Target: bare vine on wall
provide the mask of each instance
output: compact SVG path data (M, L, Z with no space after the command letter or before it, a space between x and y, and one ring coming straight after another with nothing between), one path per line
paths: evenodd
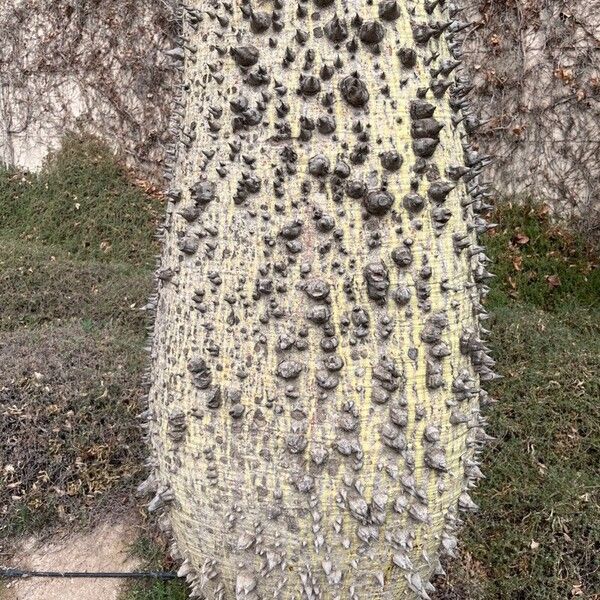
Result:
M478 144L496 158L492 171L496 188L503 194L530 196L547 201L557 214L583 218L584 225L597 231L600 227L598 213L600 202L600 25L600 0L476 0L470 4L469 11L473 24L465 56L473 76L478 107L484 123L478 133Z
M14 139L15 137L26 133L32 122L32 107L30 103L24 102L15 104L14 84L7 80L5 81L0 81L0 124L2 128L0 134L2 141L2 153L0 164L13 165L15 161Z
M38 167L48 147L59 142L64 132L72 130L98 134L127 156L129 164L156 180L160 177L160 163L167 147L169 107L175 75L166 54L178 32L173 8L178 0L8 0L0 5L0 162ZM467 5L463 18L472 21L464 56L474 78L474 98L484 123L476 137L482 150L497 157L490 173L500 194L532 196L546 201L557 213L583 217L584 225L600 231L600 68L600 0L464 0Z
M69 0L61 2L48 2L44 0L9 0L0 7L0 116L0 161L6 164L36 168L43 159L48 147L56 145L67 131L98 134L126 156L129 162L149 176L157 177L168 135L167 128L170 106L169 100L173 74L163 50L172 47L172 39L177 33L171 0Z

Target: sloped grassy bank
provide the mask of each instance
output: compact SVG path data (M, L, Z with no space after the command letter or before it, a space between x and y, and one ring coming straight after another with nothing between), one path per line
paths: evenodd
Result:
M600 271L598 267L598 251L581 238L551 224L542 206L501 204L493 220L501 224L487 240L497 276L488 303L492 345L502 378L491 390L498 401L491 412L488 432L496 438L484 456L486 478L475 495L482 513L469 521L463 537L465 551L470 554L483 589L480 594L484 599L539 600L600 597L600 475Z
M162 200L150 189L143 189L100 142L70 137L39 174L0 170L0 458L0 536L91 521L114 506L127 504L145 452L135 419L141 408L141 374L144 366L145 318L142 309L152 288L151 277L155 246L153 239L157 216L162 213Z
M135 418L141 407L141 374L144 366L145 316L141 310L152 287L151 276L156 248L152 235L163 208L159 194L133 177L97 140L69 137L39 175L0 170L0 362L0 537L90 521L112 509L135 505L132 494L145 453ZM597 249L550 222L542 206L500 204L494 220L501 225L486 239L496 275L489 298L491 344L503 379L492 387L498 403L489 414L489 433L495 437L484 458L486 476L475 495L483 511L467 523L460 562L448 566L450 575L438 597L450 599L543 600L574 597L591 598L600 593L600 485L597 466L600 462L600 280ZM186 595L178 582L135 585L127 594L136 600L178 600ZM145 536L134 547L150 567L161 565L165 549Z

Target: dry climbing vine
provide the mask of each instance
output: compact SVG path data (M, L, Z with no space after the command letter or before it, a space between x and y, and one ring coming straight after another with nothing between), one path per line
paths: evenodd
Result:
M22 153L34 154L40 140L57 141L65 130L74 128L101 134L129 156L130 164L154 176L167 138L168 90L171 77L161 50L167 47L177 28L173 18L173 0L155 0L146 3L87 0L72 0L60 3L25 0L0 7L0 31L4 43L0 49L0 144L3 162L18 163ZM582 225L589 231L598 230L600 220L592 211L598 203L600 174L596 158L600 149L600 73L600 18L597 4L578 0L471 0L466 14L473 24L467 38L465 61L474 75L474 97L488 121L478 134L478 142L486 152L497 156L493 171L496 188L503 194L525 194L545 200L561 215L585 215Z
M168 68L169 59L161 51L170 45L177 28L173 17L171 1L163 0L142 3L133 1L70 0L66 2L46 2L42 0L23 0L5 3L0 9L0 116L0 163L35 166L44 153L37 155L38 147L57 144L65 132L72 130L100 134L144 173L155 175L168 139L167 122L169 111L167 99L174 75Z
M487 122L478 133L479 143L487 152L497 157L493 171L496 188L504 194L521 194L547 201L557 214L564 216L583 216L582 225L590 232L599 230L598 199L600 188L600 170L597 159L600 152L600 15L597 3L573 0L481 0L470 4L469 15L474 24L467 41L466 58L473 74L478 106Z

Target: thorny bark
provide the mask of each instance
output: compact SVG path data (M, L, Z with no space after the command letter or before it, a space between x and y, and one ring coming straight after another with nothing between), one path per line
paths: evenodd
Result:
M170 204L164 228L153 343L149 411L144 415L152 443L154 472L140 490L155 494L149 509L162 512L161 525L173 535L175 552L196 596L208 598L356 599L428 597L441 553L453 554L460 510L476 509L467 492L480 476L477 451L485 439L479 405L488 403L479 382L494 379L493 364L481 339L487 260L475 236L486 229L487 192L478 175L487 160L467 144L461 114L474 128L476 120L467 105L468 86L459 70L461 15L450 3L420 0L327 0L224 3L195 0L182 9L184 43L170 54L183 68L183 95L175 104L174 122L181 135L172 153Z
M466 32L465 62L474 77L474 98L485 124L475 138L483 153L496 156L491 172L497 192L507 196L524 195L545 201L559 217L580 217L578 224L591 233L600 233L599 168L600 136L600 6L598 0L465 0L462 18L474 22ZM0 147L7 139L6 158L22 166L38 166L48 147L57 144L66 129L96 133L125 154L131 166L154 178L165 145L169 90L172 83L160 53L175 30L171 17L174 0L120 1L67 0L55 3L43 0L8 0L0 5L0 80L12 82L8 106L16 123L23 123L21 109L30 110L25 131L0 137Z

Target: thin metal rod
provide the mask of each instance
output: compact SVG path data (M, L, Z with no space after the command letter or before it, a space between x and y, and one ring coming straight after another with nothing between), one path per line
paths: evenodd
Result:
M139 579L146 578L165 580L177 579L177 575L173 572L63 572L41 571L27 571L16 569L0 569L0 578L24 578L35 577L58 578L135 578Z

